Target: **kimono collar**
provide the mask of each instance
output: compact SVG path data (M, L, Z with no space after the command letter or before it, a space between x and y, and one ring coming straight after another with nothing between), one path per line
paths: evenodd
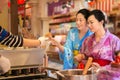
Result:
M105 29L105 33L104 37L110 36L108 35L111 34L108 29ZM91 37L94 38L95 38L95 34Z

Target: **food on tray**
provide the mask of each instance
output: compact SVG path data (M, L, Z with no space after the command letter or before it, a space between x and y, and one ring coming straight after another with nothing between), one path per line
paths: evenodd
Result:
M51 33L47 33L46 35L45 33L45 37L52 38L52 34Z

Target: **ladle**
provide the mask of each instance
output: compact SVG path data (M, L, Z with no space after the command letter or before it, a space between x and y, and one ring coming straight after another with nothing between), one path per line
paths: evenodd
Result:
M82 73L84 75L86 75L88 70L92 63L93 59L92 57L89 57L86 64L84 69Z

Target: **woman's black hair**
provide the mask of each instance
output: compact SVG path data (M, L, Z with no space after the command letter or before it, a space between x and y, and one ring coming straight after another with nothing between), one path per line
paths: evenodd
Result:
M96 16L95 17L99 22L103 20L104 21L103 25L105 28L105 16L101 10L94 9L96 10L92 10L90 13L90 17L92 15Z
M87 9L82 9L78 11L76 15L77 16L80 12L83 16L84 14L85 19L87 20L89 16L89 12L91 12Z

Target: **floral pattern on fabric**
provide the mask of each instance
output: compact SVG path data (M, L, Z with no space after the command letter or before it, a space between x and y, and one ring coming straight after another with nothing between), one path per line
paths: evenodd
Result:
M104 37L98 42L95 41L95 35L94 34L85 39L85 40L81 49L80 52L83 53L88 57L90 56L94 58L95 59L104 59L112 61L114 60L114 52L118 50L120 50L120 39L114 35L112 34L107 30L106 29L106 33Z

